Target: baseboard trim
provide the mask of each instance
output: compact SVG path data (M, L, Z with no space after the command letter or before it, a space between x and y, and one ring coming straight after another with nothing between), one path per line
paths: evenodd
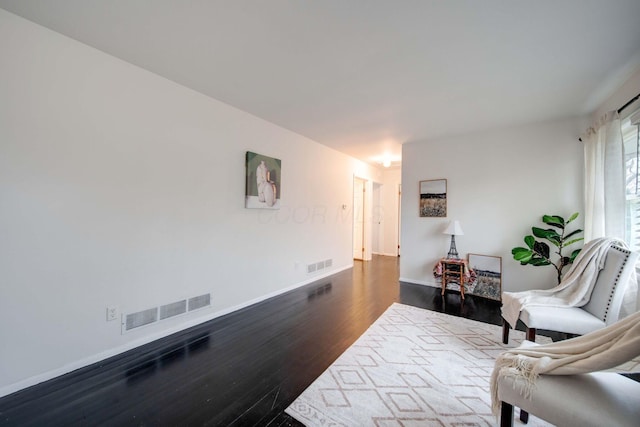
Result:
M442 287L440 281L433 280L429 280L425 281L408 278L400 277L399 280L401 282L410 283L438 288Z
M398 257L398 255L397 254L387 253L377 252L373 252L373 255L387 256L392 257Z
M202 316L187 320L183 323L149 335L123 345L73 362L63 366L0 388L0 398L13 393L86 367L158 340L236 311L278 296L354 267L352 262L345 266L336 268L322 274L318 274L310 278L287 287L239 304L210 313L206 313Z

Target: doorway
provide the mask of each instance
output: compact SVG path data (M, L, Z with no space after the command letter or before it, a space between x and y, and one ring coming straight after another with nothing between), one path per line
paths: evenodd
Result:
M400 257L401 243L401 213L402 191L402 183L398 184L397 201L397 231L396 229L397 235L397 256Z
M371 243L371 250L372 254L384 255L384 239L385 235L384 228L385 227L384 220L384 210L382 204L382 196L383 184L373 182L372 195L372 210Z
M357 260L364 260L365 256L365 217L364 213L365 209L365 200L366 180L354 176L353 191L353 258Z

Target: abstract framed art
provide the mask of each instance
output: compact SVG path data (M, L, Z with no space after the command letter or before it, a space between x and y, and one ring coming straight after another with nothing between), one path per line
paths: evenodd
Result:
M438 179L436 180L425 180L419 182L420 200L419 213L420 211L420 217L447 217L447 179Z
M502 268L501 257L476 254L468 254L468 267L475 272L475 280L467 285L466 290L467 293L494 300L501 301L501 292Z
M246 181L245 208L270 209L279 209L281 197L281 160L252 152L246 151Z

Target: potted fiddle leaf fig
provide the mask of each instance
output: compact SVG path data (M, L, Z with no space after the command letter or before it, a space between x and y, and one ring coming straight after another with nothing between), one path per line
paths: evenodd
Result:
M545 229L537 227L532 227L532 235L528 235L524 237L524 241L527 247L517 247L512 249L512 254L514 259L524 265L540 266L553 265L557 272L557 279L559 284L561 282L563 269L568 265L572 264L581 249L573 250L569 256L563 255L563 250L569 246L583 240L583 237L576 236L584 230L578 229L568 232L567 226L577 218L579 214L576 212L566 220L562 217L558 215L543 215L542 222L553 228L549 228ZM558 259L555 263L552 259L551 247L546 242L535 239L544 239L551 243L557 249L554 255L557 255Z

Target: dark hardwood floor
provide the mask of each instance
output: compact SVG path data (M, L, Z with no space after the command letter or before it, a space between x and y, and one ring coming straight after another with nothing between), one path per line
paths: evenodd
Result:
M97 425L130 426L295 426L302 425L284 413L285 408L348 347L394 302L402 303L500 325L499 303L470 295L462 305L458 293L447 293L443 298L436 288L398 282L398 258L377 256L370 262L355 262L354 268L109 359L0 399L0 426L93 426Z

